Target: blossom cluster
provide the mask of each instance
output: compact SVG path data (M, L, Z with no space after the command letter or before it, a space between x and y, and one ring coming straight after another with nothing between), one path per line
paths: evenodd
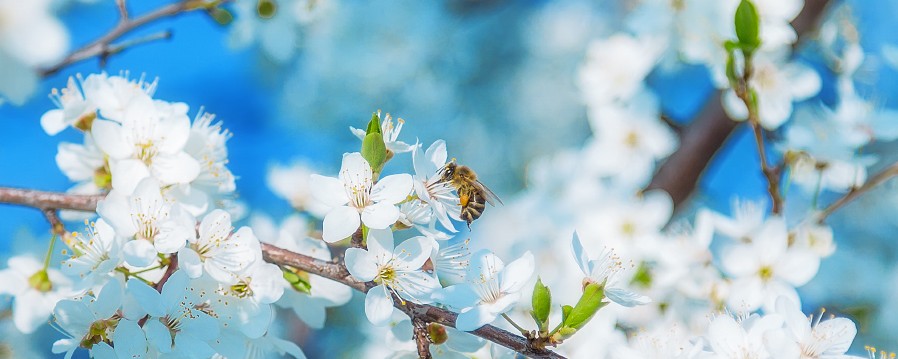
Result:
M797 37L789 22L800 12L804 1L754 1L760 16L761 46L753 55L754 70L748 84L756 92L760 124L771 136L788 170L785 182L806 190L789 193L796 206L788 206L785 214L768 213L765 203L737 199L729 215L706 207L703 200L675 216L673 199L662 191L646 189L661 160L676 149L675 120L664 121L660 101L650 82L651 75L672 73L683 65L703 65L718 88L732 92L725 70L727 57L726 40L736 39L732 17L741 1L696 1L642 1L625 17L626 29L594 41L586 52L578 79L593 134L582 148L550 154L529 165L528 188L483 222L473 241L491 239L490 244L497 253L520 253L524 248L538 254L536 262L560 268L538 273L545 284L560 289L558 296L574 293L566 277L578 269L568 259L560 233L576 229L585 252L600 253L611 251L624 260L616 282L629 283L636 294L653 299L651 303L627 311L615 304L598 314L596 323L583 329L590 332L558 350L573 357L741 357L822 357L845 354L855 337L855 325L848 320L802 322L795 320L803 302L797 288L809 283L820 272L821 260L835 253L834 229L822 221L817 207L805 208L802 192L846 191L865 182L867 168L875 163L877 156L861 150L875 141L890 141L894 124L890 110L878 109L857 94L852 77L864 55L853 34L844 21L827 22L820 42L833 49L833 62L838 65L838 100L835 107L806 99L816 96L822 84L817 71L793 58L791 52ZM733 93L724 94L723 106L734 120L744 120L748 111ZM513 318L526 317L526 308L519 308ZM845 117L828 116L843 111Z
M203 110L191 124L186 104L153 99L157 83L101 74L69 79L67 87L50 95L59 107L44 114L40 123L50 136L71 128L84 134L84 144L60 143L57 164L77 185L69 192L102 196L82 232L55 232L50 251L43 264L29 256L15 256L0 274L3 293L13 297L14 322L20 331L30 334L48 319L66 338L55 341L52 350L70 357L80 348L99 358L147 357L234 358L266 353L305 357L300 347L273 334L277 306L290 309L311 328L323 327L326 308L346 304L352 293L348 286L289 265L268 263L263 259L262 242L320 260L332 261L331 245L347 245L342 262L354 280L373 283L365 298L365 315L372 325L405 328L393 301L439 305L459 312L454 329L433 324L444 340L433 340L434 352L450 356L481 351L485 342L467 334L504 316L519 303L535 269L534 256L529 252L507 265L488 249L471 254L467 241L452 241L463 205L456 183L445 177L448 155L445 141L437 140L426 149L398 140L405 120L375 114L365 130L350 128L362 141L362 152L344 153L339 174L332 178L300 170L273 169L271 182L299 211L278 224L264 215L253 215L248 226L237 227L234 207L227 207L235 189L234 177L228 169L226 142L231 134ZM559 344L583 326L601 306L602 299L629 305L646 304L651 300L623 289L614 279L621 267L609 253L596 261L589 261L578 241L574 248L591 288L583 293L603 293L578 301L576 322L565 320L554 343ZM386 164L399 155L411 160L414 173L382 175ZM58 235L67 248L58 270L49 266ZM399 242L393 234L406 231L412 235Z
M271 167L267 184L297 211L280 221L246 210L236 200L236 181L228 166L228 130L201 109L191 121L187 104L155 99L156 82L102 73L68 79L67 87L50 93L58 108L45 112L39 123L50 136L66 130L84 135L81 143L60 143L55 162L74 184L69 193L102 196L94 213L62 211L64 221L84 220L84 231L66 232L54 225L48 257L43 260L27 255L14 256L0 272L0 296L12 298L13 323L19 332L32 333L47 321L66 337L53 343L52 351L71 357L81 348L100 358L232 358L271 355L305 357L299 345L279 337L278 308L290 310L311 329L325 326L327 309L349 303L354 283L365 289L364 314L370 325L365 334L376 345L362 349L366 357L417 357L413 319L395 307L411 303L434 306L458 313L455 328L427 323L430 353L439 358L505 358L514 353L469 333L490 324L516 329L537 349L559 345L557 352L571 357L750 358L847 358L859 327L848 318L803 314L809 303L800 291L824 269L823 259L836 254L836 238L846 236L830 227L817 202L824 194L854 192L887 154L871 145L896 140L895 113L864 97L857 83L868 57L851 22L833 18L824 23L816 40L835 79L835 101L820 100L822 70L797 57L797 34L790 24L802 9L803 0L648 0L628 8L624 30L596 39L587 49L577 77L591 132L583 147L548 155L528 166L528 188L503 206L492 208L465 233L461 213L474 202L446 175L450 157L444 139L427 145L399 140L406 121L376 112L366 128L349 128L361 141L361 151L343 153L339 172L329 177L303 164ZM759 137L771 142L788 188L794 184L802 190L788 192L786 211L769 213L764 203L737 198L729 212L714 209L702 199L676 213L673 198L650 183L661 162L679 147L676 121L664 114L663 95L651 85L652 74L668 74L685 65L702 67L722 94L722 105L734 121L745 121L754 100ZM312 7L304 1L286 1L270 22L261 23L263 1L237 1L239 17L232 34L236 45L257 41L269 57L282 63L293 56L296 30L331 8ZM287 264L268 263L262 250L266 244L346 268L342 278L327 278ZM731 41L743 37L732 16L749 3L759 14L758 47L735 54ZM733 74L751 69L744 80L754 99L740 99ZM51 265L57 237L66 246L60 266ZM0 46L0 66L13 51ZM532 318L536 331L519 326ZM20 6L0 2L0 12Z
M225 143L231 134L202 110L192 124L187 115L187 105L152 98L157 82L133 81L126 77L96 74L69 80L67 87L50 95L60 107L45 113L40 122L50 135L73 127L84 134L84 144L61 143L56 160L65 174L78 183L70 192L102 195L93 220L85 220L86 230L61 233L67 256L56 270L49 266L56 235L51 240L51 251L43 264L29 256L14 256L0 275L4 294L13 296L13 319L20 332L31 333L48 320L68 338L57 341L52 350L70 357L77 348L88 349L93 357L242 357L268 352L305 357L297 345L276 337L270 329L278 306L292 309L312 327L322 327L326 308L346 303L350 297L350 288L298 270L264 262L261 247L263 241L303 254L330 260L330 250L319 240L308 238L300 226L282 231L262 231L259 238L249 226L235 228L230 203L236 186L229 168Z

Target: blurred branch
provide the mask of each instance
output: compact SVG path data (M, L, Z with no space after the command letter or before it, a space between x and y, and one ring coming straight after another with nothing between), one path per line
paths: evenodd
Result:
M782 213L784 199L781 193L780 184L780 171L774 168L769 165L764 142L764 129L761 124L757 100L750 85L750 81L754 71L751 54L746 54L744 60L743 72L741 77L737 80L731 80L732 86L736 95L742 102L746 108L748 113L747 121L753 132L759 158L761 171L765 177L768 184L768 192L770 196L772 207L771 212L778 215Z
M136 29L161 19L175 16L196 10L208 10L232 0L183 0L166 5L139 17L130 18L126 7L125 0L117 0L116 4L121 18L118 24L106 34L86 45L72 52L58 63L38 71L43 78L56 73L68 66L97 56L102 60L113 54L120 52L126 47L142 44L148 41L133 41L115 45L113 42ZM170 38L170 36L147 38L154 40Z
M124 22L128 21L129 17L126 2L126 0L115 0L120 16L120 22Z
M659 166L647 189L661 189L670 194L677 208L692 194L702 174L717 152L736 128L738 124L729 119L722 107L720 99L720 92L718 91L710 97L701 113L687 126L683 128L680 134L680 147ZM815 29L830 1L826 0L807 0L802 11L792 23L802 42L804 37Z
M373 287L373 283L361 282L352 277L342 263L322 260L289 251L266 243L261 244L264 259L271 263L290 266L303 271L333 280L365 293ZM103 196L87 196L0 187L0 203L23 205L43 210L48 208L87 211L94 211L98 200ZM565 357L547 350L534 348L527 339L491 325L487 325L469 333L508 348L528 357L560 359ZM408 315L413 321L417 320L426 323L435 323L447 326L455 327L456 313L430 305L416 304L409 301L402 301L394 297L394 306ZM172 260L166 273L173 272L176 265L176 257L172 255ZM164 283L164 279L158 283Z
M661 113L659 117L660 120L670 129L679 136L682 136L684 126L674 121L671 117L666 114Z
M822 223L837 210L858 197L883 183L888 180L898 175L898 161L883 170L872 177L860 187L853 188L842 197L835 201L821 212L819 214L817 218L818 223Z

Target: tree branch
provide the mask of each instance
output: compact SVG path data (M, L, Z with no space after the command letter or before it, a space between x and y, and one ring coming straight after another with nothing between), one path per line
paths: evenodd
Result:
M263 255L266 261L277 264L291 266L301 270L337 281L361 292L366 292L371 286L367 283L361 282L353 278L342 264L325 261L289 251L266 243L262 243ZM547 350L539 350L532 347L527 339L490 325L487 325L470 333L508 348L529 357L536 358L563 358L562 356ZM455 327L456 313L430 305L418 304L406 301L404 305L398 301L394 301L394 306L407 314L413 320L417 318L426 322L436 323L447 326Z
M361 282L352 277L344 266L340 263L322 260L289 251L266 243L261 243L264 260L279 265L286 265L339 282L356 290L366 293L374 284ZM16 204L41 209L65 209L85 211L94 211L98 202L103 196L87 196L0 187L0 203ZM470 333L532 358L540 358L563 359L564 357L551 351L533 348L527 339L491 325L486 325ZM430 305L418 304L407 301L394 300L394 306L408 315L413 320L440 324L446 326L455 327L456 313ZM172 261L166 273L173 272L172 268L176 267L176 257L172 255ZM164 278L158 283L164 283Z
M735 94L742 102L746 108L748 113L747 121L753 131L760 162L761 172L765 177L768 184L768 192L770 196L772 205L771 212L776 215L782 213L784 199L781 193L780 184L780 176L779 171L769 166L764 141L764 130L761 123L757 101L753 94L750 82L754 72L752 58L750 53L745 53L743 72L741 79L731 81Z
M160 19L175 16L195 10L204 10L216 7L231 0L183 0L164 6L144 15L134 18L130 18L124 0L117 0L116 3L121 17L119 23L108 33L88 44L72 52L58 63L50 66L39 71L41 76L46 77L56 73L67 66L95 57L105 58L112 54L123 51L124 47L145 43L145 41L132 42L127 44L113 45L113 42L136 29ZM153 39L160 39L169 37L157 37Z
M837 210L858 197L888 180L898 175L898 162L896 162L870 178L862 186L849 190L845 195L834 202L818 214L817 221L822 224L825 220Z
M95 211L98 201L104 198L104 195L76 195L54 192L48 192L35 190L0 187L0 203L14 204L19 205L37 208L42 210L49 209L67 209L83 211Z
M417 351L420 359L432 359L432 355L429 350L430 342L428 335L426 326L426 322L418 318L412 319L414 339L415 339Z

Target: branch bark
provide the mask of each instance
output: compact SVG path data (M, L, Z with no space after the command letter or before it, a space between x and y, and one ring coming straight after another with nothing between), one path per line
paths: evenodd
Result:
M98 201L105 197L102 195L74 195L62 193L41 191L28 189L8 188L0 187L0 203L5 203L37 208L42 210L49 209L67 209L83 211L95 211Z
M418 354L420 359L432 359L432 355L429 350L430 342L428 335L426 326L426 322L418 318L412 320L414 334L414 338L416 342L416 346Z
M361 282L352 277L342 263L325 261L286 250L266 243L261 243L263 258L270 263L289 266L339 282L361 292L365 293L373 287L372 283ZM98 202L103 196L89 196L0 187L0 203L22 205L43 210L67 209L85 211L94 211ZM563 359L564 357L549 350L533 348L527 339L491 325L487 325L469 333L508 348L528 357L537 358ZM458 314L432 305L418 304L407 301L403 304L398 300L394 300L394 306L408 315L413 321L417 320L427 323L436 323L453 328ZM176 257L172 255L172 262L168 268L176 267ZM165 278L158 283L164 283Z

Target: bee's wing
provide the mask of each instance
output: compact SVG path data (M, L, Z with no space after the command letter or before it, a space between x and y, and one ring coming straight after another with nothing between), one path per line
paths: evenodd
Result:
M482 191L485 195L485 199L490 205L494 206L497 204L492 200L498 201L498 203L504 205L501 199L491 190L488 187L478 180L475 180L476 184Z

